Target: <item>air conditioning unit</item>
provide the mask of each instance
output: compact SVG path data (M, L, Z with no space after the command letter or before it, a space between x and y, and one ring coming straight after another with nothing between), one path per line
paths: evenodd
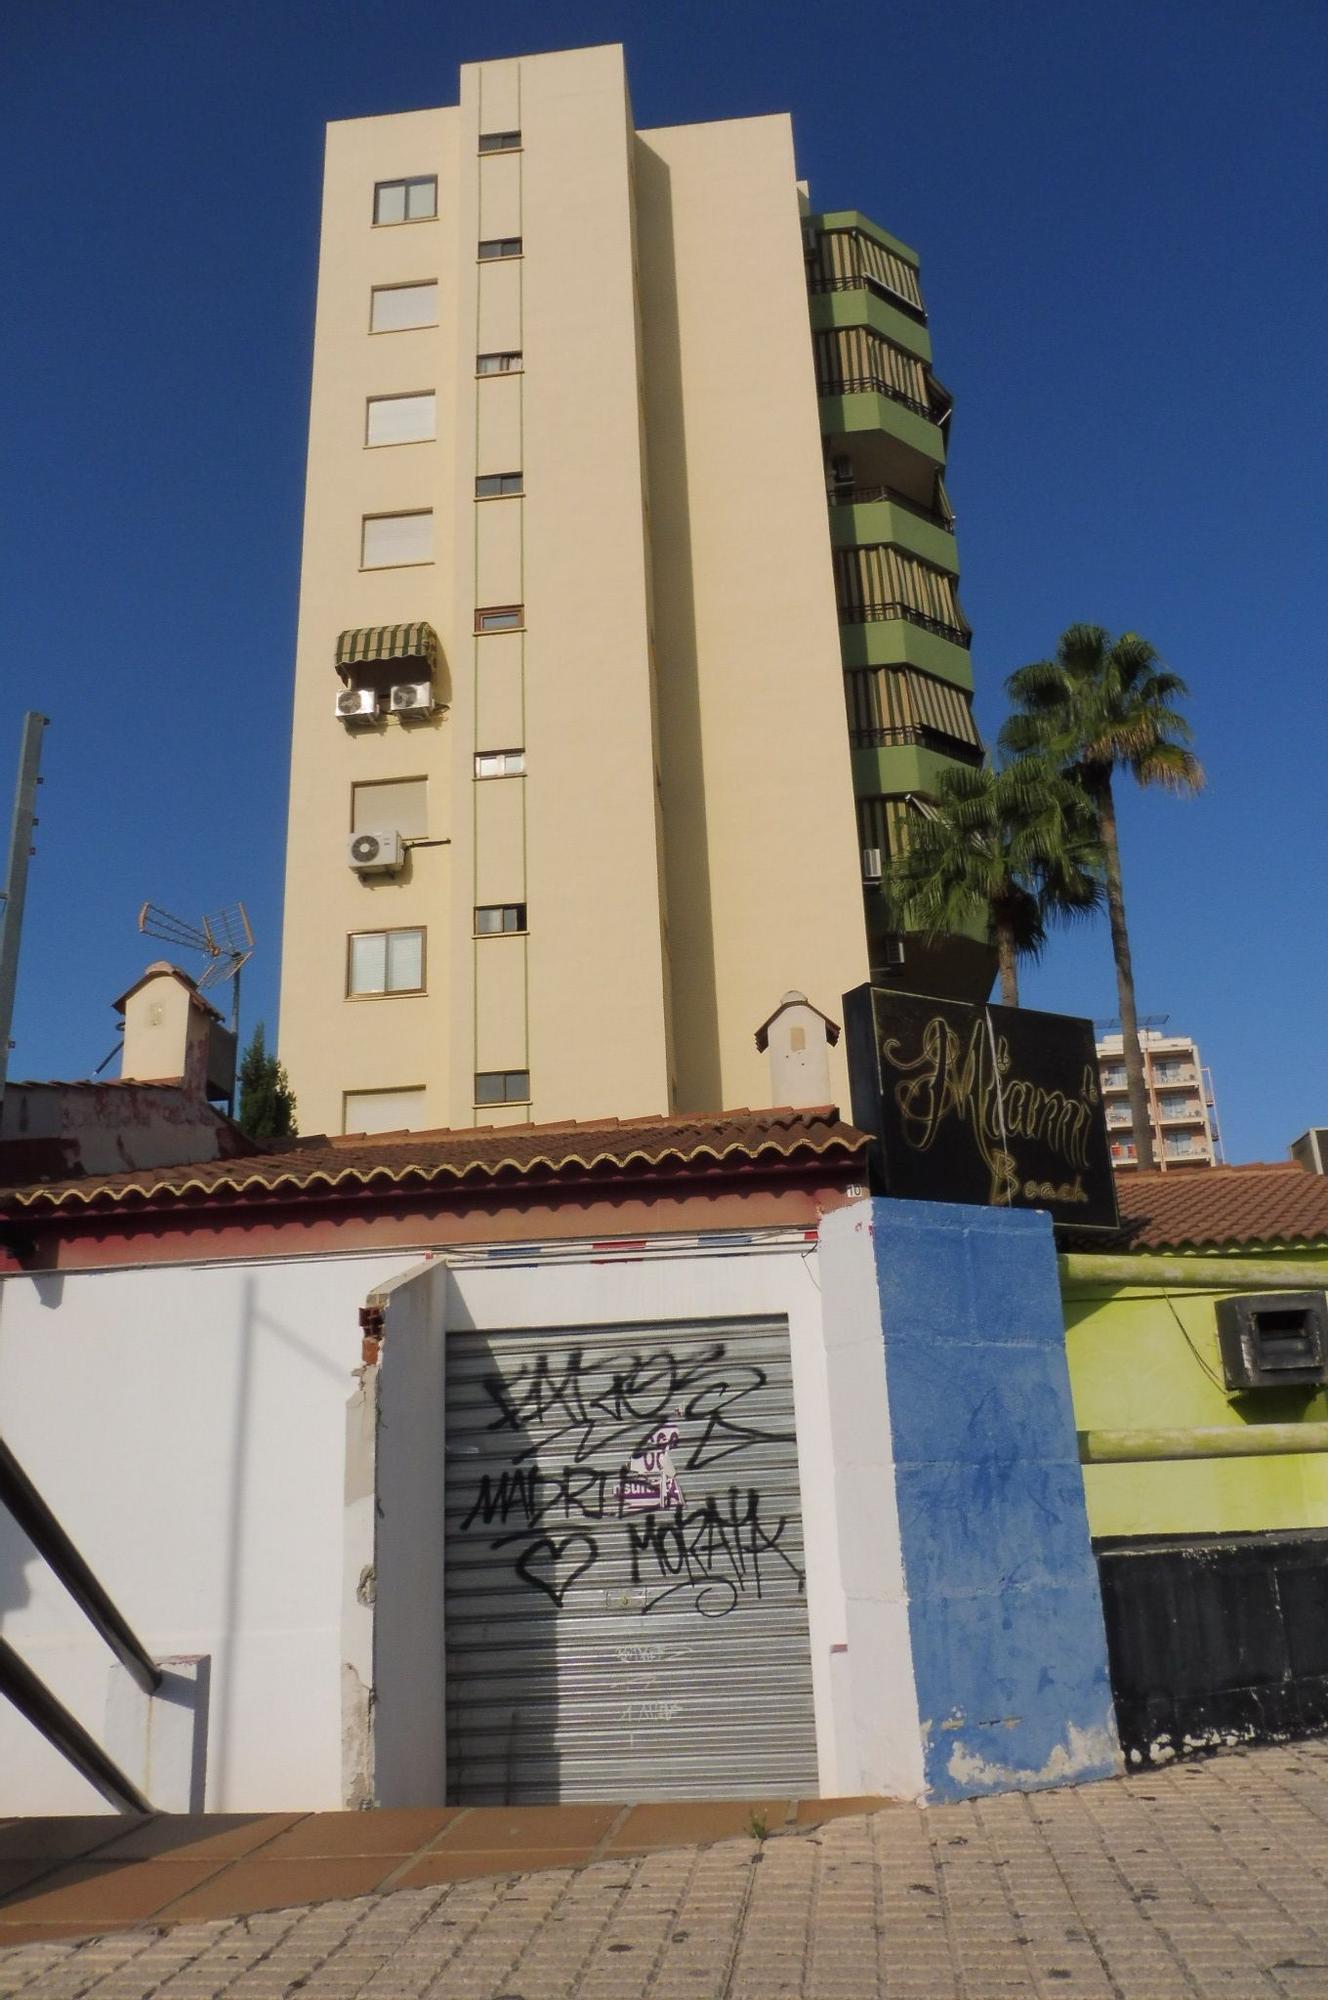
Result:
M374 690L367 688L355 688L340 691L336 697L336 716L345 722L372 721L376 717L378 709L378 699Z
M884 940L880 948L880 964L884 969L899 970L905 966L905 946L902 939L892 937Z
M401 714L432 713L435 705L432 681L392 685L390 693L390 705L392 713Z
M861 853L862 876L864 883L879 883L882 877L882 850L878 848L864 848Z
M400 833L395 830L357 832L349 838L348 860L351 867L361 874L395 872L402 868L404 857L403 843Z
M1308 1291L1228 1296L1217 1300L1215 1310L1226 1388L1232 1390L1320 1386L1328 1379L1328 1297L1321 1291Z
M844 455L835 455L831 461L832 476L836 483L850 485L854 483L854 463L851 457Z

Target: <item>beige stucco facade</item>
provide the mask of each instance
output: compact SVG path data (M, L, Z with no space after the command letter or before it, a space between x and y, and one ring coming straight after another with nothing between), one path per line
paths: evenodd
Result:
M753 1032L791 987L834 1016L843 992L868 976L863 906L791 127L784 116L636 133L618 46L466 66L457 107L333 124L328 134L295 697L280 1042L305 1131L623 1116L770 1102L769 1070ZM438 636L434 713L343 722L334 707L356 670L334 666L342 632L424 623ZM347 860L349 834L371 823L373 795L354 788L415 779L428 800L396 870L361 875ZM368 445L369 399L434 395L435 437ZM437 284L437 324L371 332L374 288ZM402 955L410 990L351 995L351 964L381 964L379 934L421 931ZM436 216L375 223L375 187L437 177ZM408 516L409 563L362 568L366 518ZM476 936L479 909L507 909L512 928ZM521 492L477 496L477 482L516 474ZM476 1078L505 1078L509 1102L485 1102ZM831 1083L847 1100L839 1050Z

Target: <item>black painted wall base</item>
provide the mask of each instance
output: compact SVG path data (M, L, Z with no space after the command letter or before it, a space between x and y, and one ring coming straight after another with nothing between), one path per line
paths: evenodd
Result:
M1328 1730L1328 1530L1304 1530L1218 1537L1115 1538L1096 1541L1117 1724L1127 1760L1135 1768L1230 1744L1276 1740Z

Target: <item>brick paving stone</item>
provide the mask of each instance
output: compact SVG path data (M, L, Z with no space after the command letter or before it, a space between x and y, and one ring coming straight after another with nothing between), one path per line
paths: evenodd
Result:
M0 1909L0 2000L586 2000L1005 2000L1005 1995L1103 2000L1325 2000L1328 1995L1328 1742L1247 1751L1071 1790L871 1813L846 1811L758 1841L743 1833L707 1847L610 1854L589 1864L525 1874L501 1867L484 1879L443 1881L260 1914L111 1930L95 1939L28 1934L19 1904ZM233 1865L245 1878L261 1865L238 1853Z

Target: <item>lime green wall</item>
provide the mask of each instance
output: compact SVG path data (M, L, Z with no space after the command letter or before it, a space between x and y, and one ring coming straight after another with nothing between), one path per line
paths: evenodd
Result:
M912 665L947 680L969 693L973 691L973 676L969 649L904 619L896 618L842 624L840 634L842 662L845 668L876 665Z
M1069 1370L1078 1429L1190 1428L1328 1420L1328 1394L1283 1390L1227 1396L1222 1381L1214 1309L1218 1291L1163 1291L1155 1287L1076 1286L1071 1282L1064 1294ZM1097 1536L1208 1534L1328 1526L1328 1454L1244 1459L1085 1466L1084 1475L1091 1532ZM1240 1281L1241 1258L1234 1256L1231 1290L1254 1289ZM1321 1248L1305 1252L1305 1262L1323 1261ZM1119 1259L1126 1274L1131 1259Z
M852 753L854 788L856 796L894 796L913 792L931 796L936 793L942 776L956 767L957 760L929 749L913 745L854 747Z
M821 230L858 229L875 239L915 268L921 267L918 253L858 211L825 212L809 219Z
M864 287L845 291L813 294L810 300L812 326L816 330L853 326L867 326L925 362L930 362L932 355L931 341L926 327Z
M939 427L891 398L873 392L866 391L840 396L820 397L820 420L823 433L883 432L909 447L938 468L945 464L944 442Z
M863 546L879 543L894 543L953 575L958 575L957 550L954 535L936 526L905 506L886 501L854 505L838 504L830 509L831 540L836 547Z

